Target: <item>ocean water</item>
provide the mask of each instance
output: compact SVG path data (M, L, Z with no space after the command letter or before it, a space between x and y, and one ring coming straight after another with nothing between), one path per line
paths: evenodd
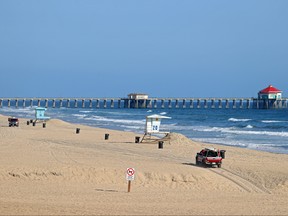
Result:
M68 122L84 124L89 126L144 133L145 121L145 116L153 114L158 114L171 117L171 119L162 119L160 130L174 132L183 134L193 140L224 145L235 146L263 151L288 154L288 109L269 110L245 109L228 109L224 108L220 109L191 108L164 108L146 109L90 108L47 108L46 115L52 118L61 119ZM34 119L35 107L17 108L13 107L9 108L4 106L0 110L0 114Z

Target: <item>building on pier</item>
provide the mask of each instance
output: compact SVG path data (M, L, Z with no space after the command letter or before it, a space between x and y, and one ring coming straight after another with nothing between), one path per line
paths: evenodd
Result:
M124 107L127 108L147 108L147 102L149 102L148 95L149 94L139 93L130 93L129 95L128 93L128 98L123 98L124 102Z
M282 108L282 91L276 88L271 85L268 86L268 87L258 92L258 97L256 101L254 98L254 108L266 109L277 108Z
M268 86L268 87L260 91L259 91L258 95L258 99L266 100L267 99L282 99L282 91L276 88L271 85Z

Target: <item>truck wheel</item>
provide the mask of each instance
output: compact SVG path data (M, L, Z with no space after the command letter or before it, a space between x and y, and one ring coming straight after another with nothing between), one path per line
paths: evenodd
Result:
M221 164L216 165L219 167L217 168L221 168Z

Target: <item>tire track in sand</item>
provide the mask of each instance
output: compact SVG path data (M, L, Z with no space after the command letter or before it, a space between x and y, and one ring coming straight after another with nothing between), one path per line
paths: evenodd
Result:
M247 179L242 176L224 168L220 168L222 169L209 169L210 171L223 177L229 180L244 190L250 193L252 192L261 193L266 193L270 194L272 193L263 186L260 186L256 184L256 183L249 179Z

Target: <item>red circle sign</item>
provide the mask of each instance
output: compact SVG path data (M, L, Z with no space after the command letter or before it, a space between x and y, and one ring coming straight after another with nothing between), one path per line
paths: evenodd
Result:
M136 171L132 168L127 168L127 175L129 176L133 176L135 172Z

